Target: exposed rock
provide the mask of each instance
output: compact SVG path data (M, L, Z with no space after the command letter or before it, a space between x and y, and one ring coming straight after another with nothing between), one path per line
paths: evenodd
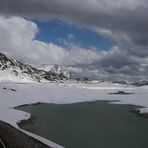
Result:
M70 73L68 72L58 65L54 65L50 71L52 73L59 76L59 77L69 79L70 77Z
M148 80L142 79L144 80L142 80L132 83L132 85L139 86L141 86L148 85Z
M66 79L70 79L71 75L68 71L66 71L63 67L56 64L54 65L49 65L45 66L42 68L41 69L46 71L47 72L51 75L52 79L62 80Z
M134 113L138 116L142 118L148 118L148 113L141 113L139 109L133 109L135 110L130 110L130 112Z
M10 80L14 81L11 79L16 78L14 79L19 78L25 81L27 79L31 81L41 82L44 81L50 81L59 80L68 79L70 78L70 74L65 70L59 66L57 65L53 66L51 70L52 71L48 71L40 70L32 66L27 64L23 64L22 62L15 60L11 58L9 58L5 55L1 53L0 54L0 73L1 81L3 80L3 76L6 80Z
M27 135L20 131L8 124L1 121L0 122L0 138L3 142L5 144L6 148L50 148L50 147L35 139Z
M135 94L131 92L129 92L131 93L122 91L116 91L118 92L110 93L109 94L122 95L126 95Z

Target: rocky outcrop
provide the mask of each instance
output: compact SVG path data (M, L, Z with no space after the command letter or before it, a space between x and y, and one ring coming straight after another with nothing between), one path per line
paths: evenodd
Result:
M57 79L69 79L70 77L70 73L67 71L63 69L64 68L58 65L54 65L50 70L49 72L51 75L55 75Z
M1 121L0 122L0 138L2 142L0 145L3 148L3 143L6 148L50 148L50 147L35 139L31 137L16 129L10 125Z
M23 63L17 60L10 58L9 58L5 55L1 53L0 54L0 76L1 78L5 76L6 76L8 80L10 76L8 75L11 75L11 79L13 79L13 75L16 78L24 79L28 79L34 81L40 82L45 81L50 81L59 80L68 79L70 78L70 74L65 70L59 66L58 65L54 65L49 72L44 70L38 69L30 65L26 64Z

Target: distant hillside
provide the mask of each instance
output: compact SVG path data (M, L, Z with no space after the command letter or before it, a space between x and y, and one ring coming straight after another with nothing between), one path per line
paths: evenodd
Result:
M51 74L52 75L56 75L54 76L58 79L69 79L71 76L71 74L63 68L63 67L56 64L54 65L50 65L44 66L41 68L40 69L45 71Z
M35 82L33 81L40 82L45 82L57 80L69 79L70 78L70 74L68 72L61 68L57 65L53 66L51 69L51 71L40 70L32 66L27 64L23 64L23 63L17 60L10 58L8 58L5 54L1 53L0 54L0 81L3 82Z

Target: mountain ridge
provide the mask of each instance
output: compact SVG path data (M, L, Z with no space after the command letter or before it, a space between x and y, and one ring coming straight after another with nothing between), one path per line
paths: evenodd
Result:
M68 79L71 77L67 77L63 75L61 75L55 71L46 71L39 69L36 68L28 64L25 64L19 61L12 58L8 58L5 54L1 53L0 54L0 76L2 81L8 81L10 77L10 81L13 81L13 77L15 82L15 78L18 81L24 81L22 80L29 82L33 81L40 82L46 82L59 80ZM5 76L6 74L6 78Z

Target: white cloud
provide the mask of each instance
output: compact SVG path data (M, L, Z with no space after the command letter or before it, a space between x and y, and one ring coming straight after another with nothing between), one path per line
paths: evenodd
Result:
M80 64L90 64L97 60L99 54L96 50L88 49L84 49L74 45L71 45L69 50L66 49L57 45L50 43L49 44L44 42L35 40L36 33L38 32L38 28L36 24L34 22L30 21L27 20L20 17L8 17L0 16L0 50L18 59L21 59L28 63L35 64L41 64L45 63L52 64L59 64L63 65L64 64L69 65L69 64L73 65Z
M72 45L70 50L69 51L70 60L72 63L70 64L74 63L79 64L91 64L98 60L102 53L97 50L92 48L91 50L89 49L85 49L75 45Z
M126 48L122 48L122 46L117 45L108 51L104 52L93 48L89 49L85 49L73 44L67 44L68 49L59 46L52 43L46 43L35 39L36 34L38 31L37 25L33 22L20 17L8 17L0 16L0 51L5 53L20 60L21 59L26 62L32 64L41 66L41 64L51 64L70 65L74 65L76 69L74 69L75 73L80 73L85 76L102 78L103 77L107 78L129 77L140 77L140 75L147 78L148 69L148 65L147 54L148 56L147 48L139 50ZM99 33L104 34L109 37L113 37L122 41L118 41L124 44L124 39L127 43L130 40L126 34L118 32L115 34L110 30L104 28L97 30Z

